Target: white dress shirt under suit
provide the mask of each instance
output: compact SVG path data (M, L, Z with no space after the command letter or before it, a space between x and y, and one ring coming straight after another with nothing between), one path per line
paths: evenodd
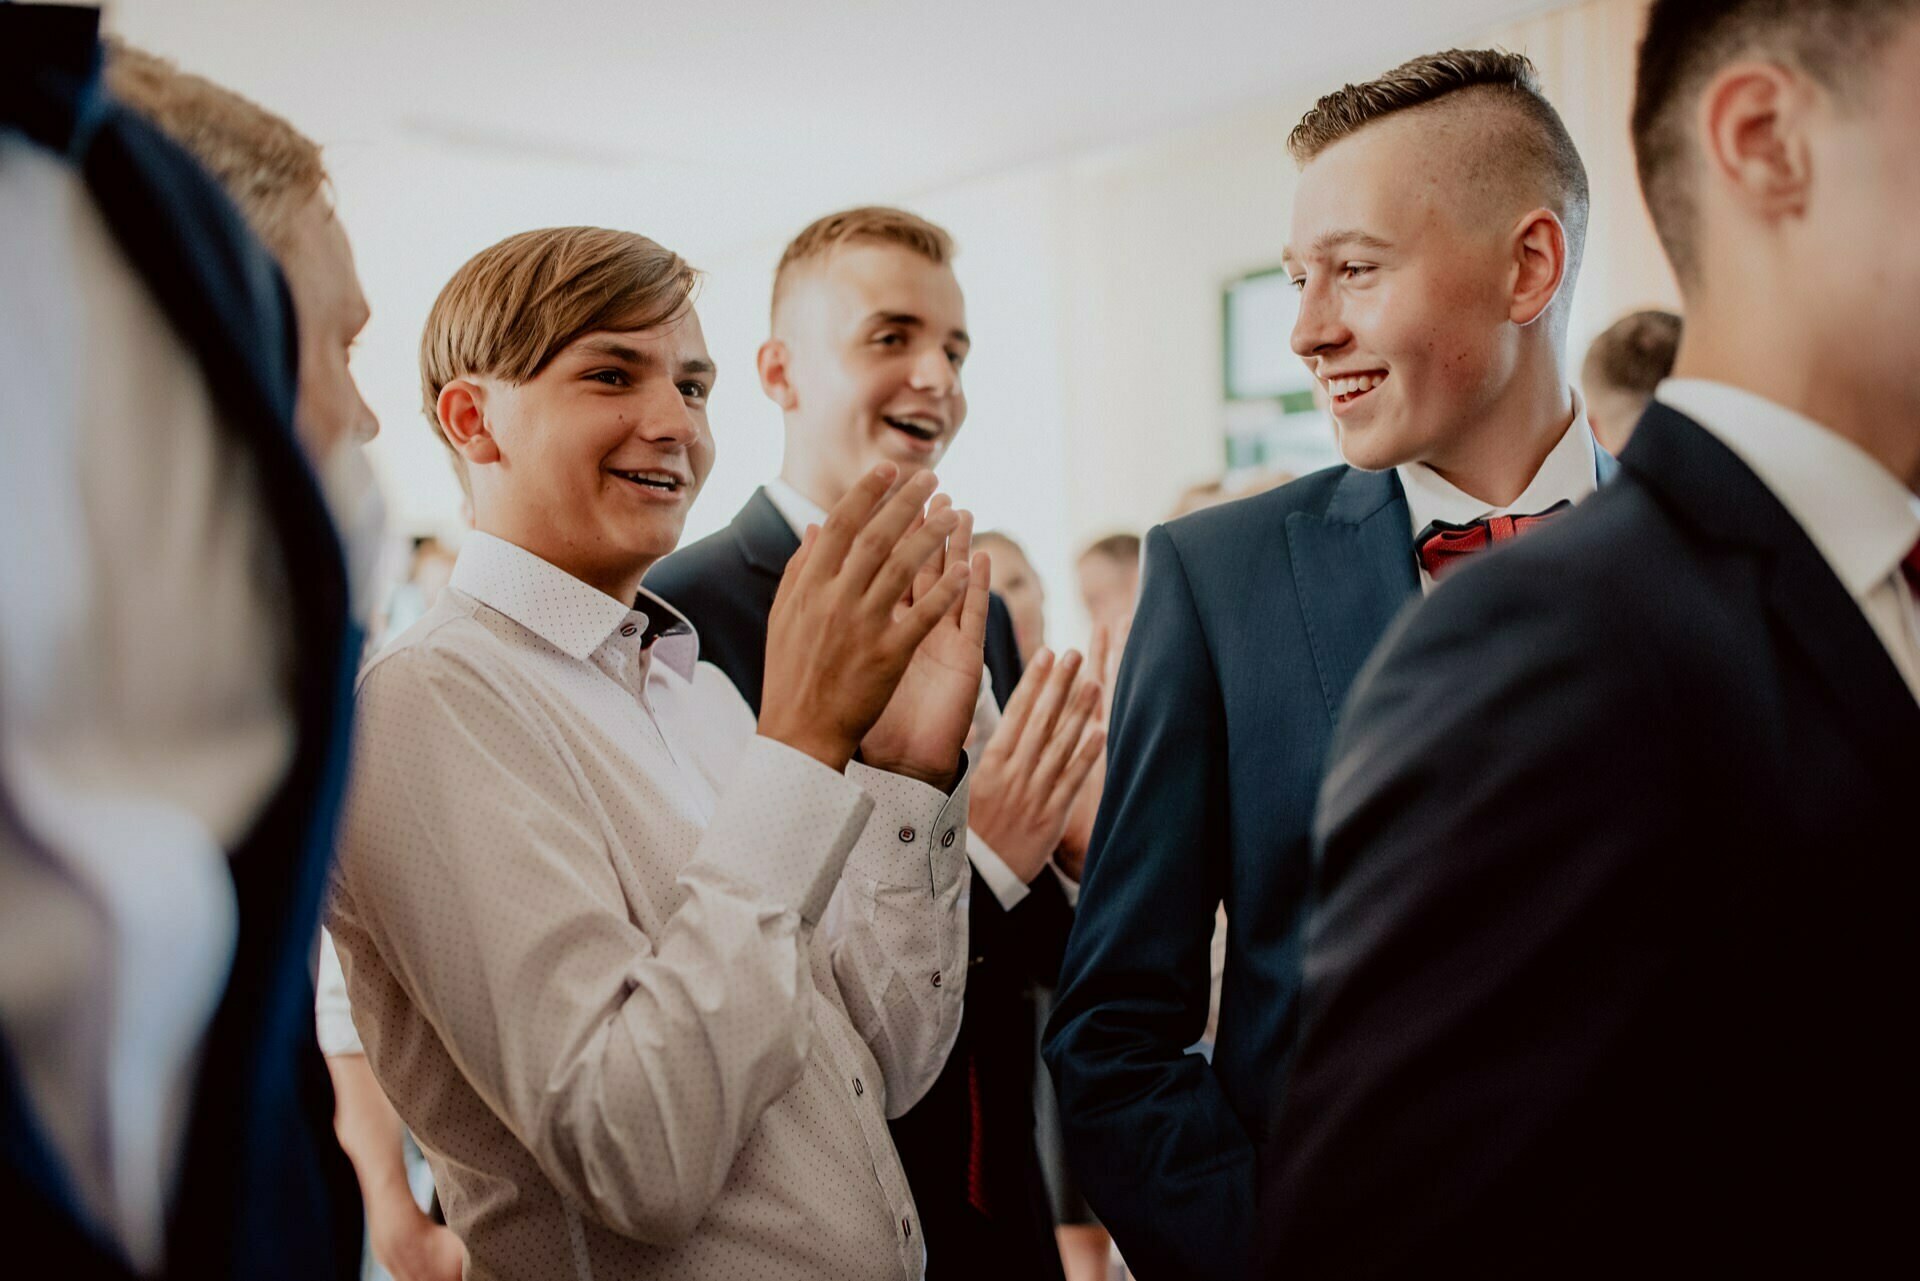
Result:
M330 926L345 964L354 1015L376 1075L429 1156L451 1223L469 1245L472 1278L914 1278L924 1269L916 1212L885 1123L907 1110L936 1079L959 1028L965 972L966 782L951 794L854 763L844 775L755 732L748 708L721 672L697 662L697 639L673 611L644 592L635 611L502 539L469 535L442 600L366 670L360 687L358 745Z

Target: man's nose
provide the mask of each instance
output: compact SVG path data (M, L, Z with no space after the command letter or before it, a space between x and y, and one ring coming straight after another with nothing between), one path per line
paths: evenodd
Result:
M1315 355L1340 348L1348 342L1350 335L1340 318L1338 305L1328 288L1310 282L1302 291L1298 313L1290 337L1290 345L1294 353L1304 359L1309 359Z
M924 350L914 362L912 383L915 389L929 391L939 395L950 394L958 384L958 374L951 359L943 348L935 346Z

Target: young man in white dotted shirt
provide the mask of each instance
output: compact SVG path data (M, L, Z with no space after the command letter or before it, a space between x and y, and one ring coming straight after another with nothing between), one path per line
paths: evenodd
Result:
M965 978L966 737L980 679L988 588L985 559L968 557L971 518L935 495L935 478L875 466L807 537L789 565L769 628L767 686L758 722L679 616L638 586L648 566L671 550L714 457L706 410L716 374L689 298L695 273L674 253L631 233L569 227L510 237L464 265L435 303L421 348L426 409L469 478L477 520L440 602L367 669L359 689L359 739L331 920L373 1070L429 1156L475 1277L917 1278L924 1267L918 1216L885 1127L934 1081L958 1031Z

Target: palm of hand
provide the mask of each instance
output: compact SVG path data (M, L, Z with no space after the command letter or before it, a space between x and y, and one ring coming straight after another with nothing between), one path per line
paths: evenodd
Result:
M982 676L982 646L968 638L956 618L944 618L918 647L884 711L862 742L862 755L870 764L920 776L949 775L957 766L959 748L970 727Z

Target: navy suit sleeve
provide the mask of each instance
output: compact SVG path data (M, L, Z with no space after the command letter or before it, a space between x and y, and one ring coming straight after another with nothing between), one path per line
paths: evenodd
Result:
M1223 890L1227 843L1227 748L1221 695L1185 569L1166 529L1148 535L1142 593L1117 684L1109 748L1109 771L1045 1051L1057 1086L1068 1157L1084 1193L1139 1276L1153 1278L1238 1276L1250 1240L1256 1168L1254 1149L1206 1061L1185 1051L1202 1036L1209 1002L1209 947Z
M1688 840L1658 790L1675 778L1705 778L1674 760L1686 738L1657 655L1621 616L1625 594L1573 584L1543 557L1468 567L1407 618L1358 679L1320 799L1314 911L1308 929L1302 1042L1266 1156L1258 1275L1329 1277L1540 1275L1572 1242L1537 1239L1583 1204L1579 1180L1604 1167L1608 1128L1582 1103L1662 981L1685 876L1670 855Z

